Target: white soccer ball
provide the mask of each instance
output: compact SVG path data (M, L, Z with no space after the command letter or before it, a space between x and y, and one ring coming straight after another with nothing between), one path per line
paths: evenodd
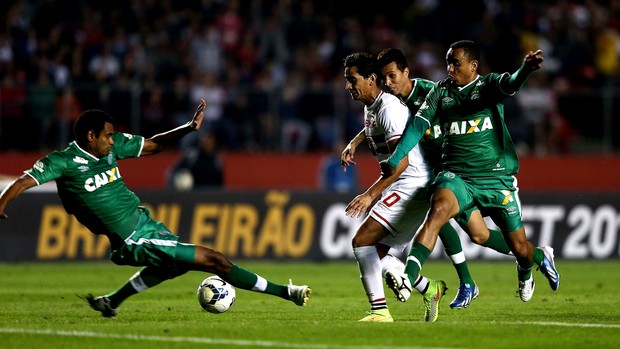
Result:
M217 313L215 314L223 313L230 309L234 303L236 296L235 288L231 285L217 276L211 276L202 281L202 282L199 286L197 292L198 300L203 309L211 313Z

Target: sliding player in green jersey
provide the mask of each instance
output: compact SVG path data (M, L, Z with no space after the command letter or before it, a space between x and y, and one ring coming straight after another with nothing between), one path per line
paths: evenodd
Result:
M482 215L491 217L501 230L510 249L517 259L517 270L519 282L518 292L522 302L530 301L534 291L534 282L531 270L534 260L540 261L540 269L547 278L553 291L558 289L560 278L553 261L553 250L549 247L537 249L527 240L523 224L516 177L519 168L517 155L505 124L502 101L520 89L533 71L540 69L543 59L541 51L531 52L525 56L522 66L514 73L478 75L480 54L477 46L473 41L463 40L452 44L446 55L448 78L435 84L425 99L415 116L411 118L405 133L391 157L381 165L385 176L392 176L399 163L411 148L432 131L436 135L443 135L441 150L441 170L431 186L430 192L431 208L427 217L413 243L406 269L409 281L414 280L434 247L440 230L450 218L461 216L474 208L479 209ZM466 220L471 223L469 215Z
M101 110L88 110L81 114L74 124L75 141L62 151L54 151L36 162L34 166L4 189L0 196L0 219L6 219L5 206L27 189L52 180L56 181L59 195L66 210L93 233L106 235L110 243L112 261L117 264L143 267L116 291L103 296L84 296L91 307L106 317L116 317L120 304L128 297L192 270L216 274L236 287L277 296L291 301L300 306L306 305L311 289L307 286L285 285L275 284L252 272L237 266L219 252L206 247L180 242L178 236L169 231L164 224L153 219L146 207L140 206L140 199L125 185L116 160L156 154L191 132L197 131L202 123L205 104L203 100L191 120L186 124L147 139L141 136L114 132L112 117Z

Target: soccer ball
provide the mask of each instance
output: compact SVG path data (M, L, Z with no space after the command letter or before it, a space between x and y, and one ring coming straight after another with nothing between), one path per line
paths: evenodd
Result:
M217 276L211 276L202 281L197 290L197 294L198 300L203 309L211 313L217 313L215 314L223 313L230 309L234 303L236 295L235 288L231 285Z

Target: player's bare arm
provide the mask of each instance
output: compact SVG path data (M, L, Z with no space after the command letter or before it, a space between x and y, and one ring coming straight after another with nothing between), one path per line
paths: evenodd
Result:
M408 156L404 156L400 161L397 168L391 167L386 160L380 162L381 173L381 177L389 180L388 185L394 182L400 175L408 165ZM402 167L403 170L399 171Z
M141 154L142 156L156 154L162 151L169 145L175 143L188 133L199 130L203 120L206 103L203 98L191 120L185 124L171 130L155 135L150 138L145 140Z
M36 181L31 177L25 174L24 174L18 178L8 185L0 194L0 219L7 219L8 215L4 211L6 207L11 201L17 197L23 192L28 189L37 185Z
M342 152L341 157L341 164L344 172L346 172L346 168L351 165L355 165L356 164L353 160L357 146L365 139L364 129L362 129L349 143Z

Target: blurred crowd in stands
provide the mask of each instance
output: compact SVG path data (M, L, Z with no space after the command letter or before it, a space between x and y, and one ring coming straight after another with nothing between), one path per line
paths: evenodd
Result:
M366 51L376 54L386 47L398 47L407 53L413 75L434 80L446 78L444 56L450 42L467 38L479 42L483 53L481 73L515 71L528 50L543 49L545 57L544 71L535 73L524 89L506 102L507 116L515 142L524 154L559 154L573 152L576 140L596 134L613 149L614 133L620 123L611 124L618 98L620 1L527 0L523 1L493 0L444 1L436 0L386 1L369 5L349 0L105 0L19 0L0 2L0 151L54 149L64 146L72 138L71 124L83 109L105 109L116 119L116 129L148 136L188 121L201 98L207 101L205 130L217 135L220 149L229 150L290 152L329 151L339 142L346 142L362 128L362 111L344 89L342 59L353 51ZM180 147L190 147L201 136L185 139ZM582 125L584 115L592 124L589 128Z

